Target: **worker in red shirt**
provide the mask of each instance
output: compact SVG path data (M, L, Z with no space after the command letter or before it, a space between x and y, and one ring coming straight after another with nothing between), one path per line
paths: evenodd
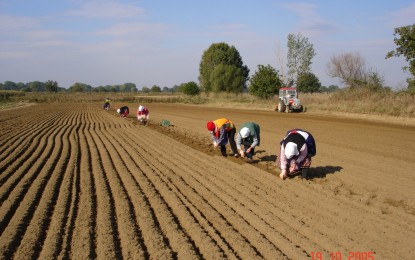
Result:
M137 114L137 118L141 125L147 125L147 123L149 119L149 112L148 108L145 107L141 105L138 107Z

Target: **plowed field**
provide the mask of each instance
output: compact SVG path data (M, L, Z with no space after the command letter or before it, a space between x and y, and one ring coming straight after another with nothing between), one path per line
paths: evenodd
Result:
M415 127L359 120L308 114L288 114L269 111L211 108L195 106L160 104L150 104L150 126L140 126L134 116L136 107L130 106L131 113L128 119L118 118L113 108L105 113L99 105L40 105L0 111L0 259L51 259L60 258L83 259L87 258L108 259L309 259L323 255L322 259L332 259L331 255L352 259L415 259L415 227ZM208 132L205 128L206 121L228 116L237 126L252 120L261 125L261 146L256 149L255 162L247 165L242 158L221 157L219 151L213 150ZM279 179L274 163L278 149L278 143L288 129L299 127L311 131L317 142L317 156L313 158L310 180L294 177L283 181ZM170 120L172 127L162 127L157 124L163 119Z

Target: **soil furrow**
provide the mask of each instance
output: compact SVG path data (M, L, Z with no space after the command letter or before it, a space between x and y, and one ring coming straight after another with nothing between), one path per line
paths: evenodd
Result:
M132 207L139 226L140 236L144 243L150 257L158 259L162 256L170 258L175 257L169 245L169 241L167 237L165 237L159 228L160 224L157 219L148 199L139 184L134 177L132 173L136 173L142 174L141 170L137 167L133 167L135 163L130 155L133 151L127 148L130 144L123 142L119 143L118 139L123 136L118 136L117 133L112 133L111 128L108 128L109 130L108 134L110 134L109 138L114 141L112 151L116 152L115 158L116 157L123 161L121 170L117 170L120 178L126 190Z
M51 221L49 229L43 243L42 249L38 258L43 259L50 259L57 258L68 239L72 235L65 228L68 222L71 222L73 213L77 211L77 205L73 205L73 200L78 199L79 184L77 189L75 184L80 177L76 174L77 169L76 167L78 156L77 143L75 134L79 129L79 120L76 119L79 117L79 112L76 112L70 117L71 121L70 126L71 130L67 137L61 137L67 154L65 164L59 167L63 175L62 183ZM69 226L73 226L72 222Z
M48 174L48 181L44 188L38 205L37 206L30 223L22 239L19 247L14 257L20 259L24 257L37 258L39 257L47 233L50 233L49 226L50 228L51 219L56 219L55 212L57 200L61 191L68 190L61 186L65 175L60 173L65 171L68 165L69 158L71 154L71 149L66 141L74 126L71 126L64 128L56 135L53 147L53 151L49 159L45 164L42 171ZM62 120L56 122L56 124L63 125L68 125L67 122L71 117L69 114L68 117Z
M21 188L16 191L18 193L14 199L10 200L11 206L8 212L13 212L13 214L8 214L6 218L3 220L2 225L7 225L1 235L8 238L1 241L0 244L0 251L4 257L9 258L13 255L15 251L20 244L23 237L32 219L36 209L40 202L43 192L49 181L52 171L43 172L43 167L47 162L54 150L55 141L54 140L63 127L63 126L52 128L51 135L45 140L46 146L45 144L46 149L42 149L41 156L42 159L36 162L26 175L31 176L29 180L25 180L26 176L22 181ZM56 164L56 162L52 162L51 164Z
M98 147L101 151L109 151L102 156L104 160L104 168L108 181L109 188L113 198L115 213L117 217L116 220L117 230L119 230L120 244L123 256L123 258L148 258L147 248L143 243L141 232L135 220L136 218L131 200L126 190L125 186L120 179L119 174L130 174L125 166L124 162L122 161L122 157L125 151L120 154L114 152L113 138L106 138L107 133L101 131L102 127L100 127L96 136Z
M96 246L97 218L97 195L93 173L92 155L91 150L93 146L88 141L90 138L86 122L88 121L84 114L81 119L79 131L77 133L78 139L77 148L77 164L76 173L79 179L79 188L77 189L79 198L73 202L74 207L79 209L73 220L74 222L74 226L68 226L67 230L71 232L72 236L68 237L67 243L65 244L60 257L69 257L77 259L82 258L97 258Z
M223 250L217 248L217 246L214 242L212 245L212 239L206 235L207 232L201 226L200 228L196 225L187 225L187 223L194 223L199 224L193 215L188 208L184 205L183 201L176 197L172 194L168 196L170 200L175 198L176 200L170 204L175 211L182 223L184 223L184 227L192 237L195 241L196 244L204 244L206 248L205 251L201 251L201 255L208 256L214 258L223 258ZM122 158L122 154L119 154L119 157ZM169 185L165 182L166 186Z
M1 204L2 210L0 213L0 235L2 234L12 217L15 213L20 205L22 200L24 200L27 192L33 186L31 186L41 172L44 164L47 160L53 150L47 148L52 146L52 141L55 136L62 126L55 129L52 129L39 138L39 142L31 156L27 156L28 161L22 161L22 166L12 175L17 177L12 183L1 186L1 195L2 201L6 200Z
M229 204L224 201L231 196L224 196L221 198L212 196L212 194L227 194L223 191L213 191L206 187L207 184L203 181L194 181L190 183L186 183L186 181L192 181L194 175L198 173L203 166L195 167L194 161L192 159L192 163L186 163L186 160L182 160L174 157L167 165L174 165L179 168L167 178L177 186L179 190L182 189L186 189L190 192L184 192L186 195L191 194L192 189L188 189L188 187L198 187L192 190L197 192L201 198L208 198L212 200L214 205L220 205L225 208L229 205L228 212L232 211L230 215L227 216L228 219L232 219L233 224L237 229L246 230L245 226L250 217L249 212L237 213L235 207L235 200L232 200ZM275 248L274 244L269 244L268 249L265 245L270 242L259 230L252 230L247 232L255 233L253 232L259 232L258 237L259 241L258 245L261 247L261 252L269 252L268 257L278 255L283 256L279 249ZM260 226L261 220L255 219L250 222ZM198 204L207 204L212 205L212 202L205 200ZM269 231L269 226L266 225L261 229ZM159 172L168 172L168 169L163 169ZM277 242L280 244L286 241L283 239ZM187 176L186 172L193 172ZM191 171L185 171L185 169L191 169ZM163 167L160 163L158 167ZM160 151L161 147L157 147ZM179 150L177 154L181 154ZM201 207L201 205L197 205L197 207ZM248 226L255 227L252 226L250 223ZM276 236L276 234L272 234L272 236ZM201 192L206 189L206 192ZM185 182L183 178L187 179Z
M153 183L159 183L160 181L153 175L156 174L159 176L164 175L158 169L156 165L160 165L164 164L155 162L153 158L159 158L160 156L157 152L147 150L153 145L148 145L144 144L140 144L140 148L144 151L137 151L140 155L144 156L143 161L143 163L148 164L154 173L150 177ZM244 242L238 247L244 254L248 254L252 257L256 257L259 253L255 247L251 247ZM225 228L228 230L232 230L236 231L224 217L219 213L212 218L216 218L216 223L220 219L224 220L220 228ZM240 234L232 234L235 232L232 232L231 237L227 240L231 241L247 241L245 237L241 237ZM217 210L213 208L209 208L210 213ZM164 196L169 198L174 195L172 194L169 195ZM187 170L193 171L193 169L189 168ZM153 148L157 149L157 146L153 146ZM178 203L170 203L174 205ZM206 213L207 216L211 214ZM230 231L226 233L231 233ZM168 186L167 184L164 185ZM142 139L145 140L147 139Z
M113 198L111 196L107 178L104 171L103 160L101 153L95 141L95 128L93 124L89 124L87 128L87 136L86 136L91 153L91 157L93 177L95 186L96 196L97 217L96 222L97 223L96 230L96 246L95 250L98 258L109 258L114 259L121 255L121 251L119 237L116 228L116 214L115 214Z
M415 183L412 171L415 167L414 154L407 145L415 140L414 127L319 115L278 113L267 111L207 107L202 105L150 104L151 120L147 128L138 124L133 110L127 119L120 118L114 108L124 105L135 108L136 104L112 104L111 111L103 111L101 104L76 103L44 104L0 112L0 259L21 258L58 259L257 259L294 259L309 258L319 253L329 260L336 251L345 259L353 252L363 257L371 252L376 259L412 259L415 249L412 244L415 239L415 198L411 188ZM261 146L256 149L255 162L249 166L242 158L221 158L218 149L214 150L210 136L206 129L206 121L227 116L237 125L252 119L261 126ZM313 159L310 180L305 180L295 177L281 181L274 163L280 141L287 129L298 128L309 130L317 140L318 154ZM169 119L174 126L162 127L156 124L163 119Z
M177 255L178 258L199 258L200 253L198 251L193 242L182 228L179 221L166 200L169 199L162 196L161 192L165 193L160 190L159 183L156 183L151 180L151 176L154 172L154 170L143 157L144 155L138 151L131 154L136 165L143 174L138 174L134 176L143 188L144 192L149 199L151 205L155 210L157 218L160 219L160 227L163 232L168 238L168 240L173 250ZM166 187L162 187L163 190Z
M37 129L33 129L33 131L29 131L29 134L25 138L25 142L22 142L20 138L14 141L12 146L14 147L15 144L19 146L16 153L10 152L4 152L5 158L0 161L0 172L3 172L0 176L0 185L3 186L7 181L11 176L12 178L14 172L21 167L22 163L27 161L31 155L32 155L39 144L39 140L49 132L49 123L57 118L55 117L47 117L43 123L37 125L40 131ZM27 148L27 144L29 144L29 148ZM7 156L11 154L14 156ZM24 139L24 136L20 137ZM0 199L1 203L3 201Z

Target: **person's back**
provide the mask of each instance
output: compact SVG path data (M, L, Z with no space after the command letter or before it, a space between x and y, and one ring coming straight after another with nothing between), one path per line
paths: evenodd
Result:
M311 165L311 157L316 156L316 146L314 138L310 133L304 130L300 129L293 129L286 132L286 136L281 140L280 145L280 155L278 156L276 161L277 167L281 169L281 174L278 176L282 179L286 179L288 175L292 175L300 171L303 179L308 177L308 170Z
M316 145L315 140L312 134L309 132L308 131L297 128L295 129L294 129L287 131L285 138L279 143L283 144L281 143L291 134L297 133L304 137L305 141L307 145L308 150L308 154L311 158L312 157L316 155Z
M104 106L104 110L109 110L110 106L110 100L111 99L107 98L104 103L103 108Z
M127 117L129 114L129 110L128 106L122 106L124 107L120 107L117 111L120 115L122 117Z
M236 137L236 142L237 148L239 151L241 155L241 157L245 157L246 154L248 161L248 162L252 162L252 156L254 155L255 151L255 147L260 145L260 126L257 124L253 122L249 122L241 125L241 127ZM245 149L242 149L241 145L243 145Z
M147 121L149 120L149 110L145 107L141 105L140 105L137 110L137 118L141 125L147 125Z
M252 144L255 140L253 139L256 139L257 143L255 143L255 146L259 146L260 144L260 126L257 124L253 122L249 122L242 124L240 129L247 128L249 129L249 133L247 137L242 137L242 140L240 141L250 143Z

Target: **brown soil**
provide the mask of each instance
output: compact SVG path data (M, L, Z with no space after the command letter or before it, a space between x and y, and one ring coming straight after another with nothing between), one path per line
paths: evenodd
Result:
M136 108L130 105L131 113L127 119L118 118L114 108L107 112L98 105L61 105L38 105L0 112L0 259L22 259L87 258L110 259L128 258L135 259L216 259L220 258L241 259L306 259L321 253L324 259L331 259L331 254L342 254L343 259L353 255L353 259L366 259L373 252L374 259L413 259L415 238L415 192L414 157L415 127L341 117L253 110L229 109L184 105L150 104L150 123L147 127L139 125L134 114ZM206 126L206 121L228 116L237 126L251 120L261 125L261 146L256 149L255 162L249 165L241 158L221 157L219 150L214 150ZM312 132L317 142L317 156L313 158L310 180L303 180L297 176L283 181L277 177L278 172L274 164L280 140L290 128L301 128ZM163 127L158 124L167 118L173 126Z

